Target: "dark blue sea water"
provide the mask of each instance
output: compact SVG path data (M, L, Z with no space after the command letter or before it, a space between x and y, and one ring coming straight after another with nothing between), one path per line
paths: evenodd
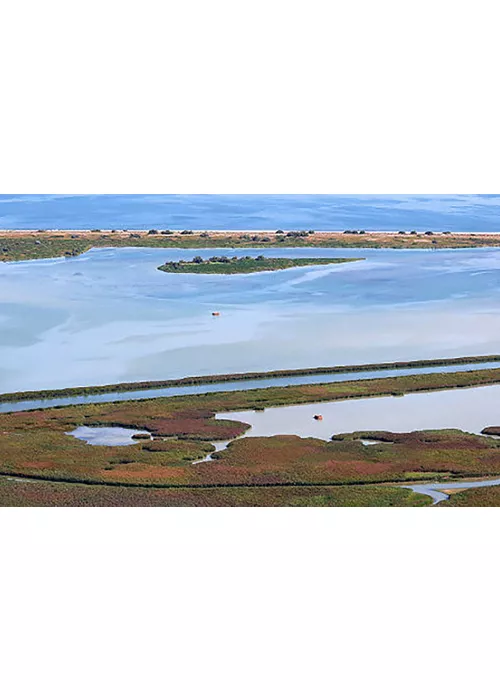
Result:
M500 230L500 194L418 195L130 195L27 195L0 195L0 228L123 229L171 228L256 230L300 228L320 230L342 230L351 228L373 230L418 230L486 232Z

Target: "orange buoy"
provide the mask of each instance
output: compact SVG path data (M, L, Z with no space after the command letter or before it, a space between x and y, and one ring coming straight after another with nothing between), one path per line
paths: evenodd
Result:
M323 420L323 416L319 414L318 415L314 415L314 420L322 421Z
M212 312L212 316L220 316L220 312Z

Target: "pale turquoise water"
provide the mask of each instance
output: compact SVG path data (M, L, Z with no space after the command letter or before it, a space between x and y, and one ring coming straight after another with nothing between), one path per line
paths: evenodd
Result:
M99 446L126 446L140 443L139 441L131 438L138 433L144 434L147 432L136 429L129 429L121 427L102 427L80 426L68 434L89 444Z
M457 429L467 432L479 434L486 426L500 426L500 385L409 394L398 397L382 397L269 408L264 411L237 411L217 414L217 418L240 421L251 426L244 437L260 437L280 434L295 435L330 440L332 436L345 433L377 431L404 432L443 429ZM324 416L322 421L313 420L316 413Z
M169 275L155 269L167 259L190 258L194 255L242 254L234 250L167 250L161 249L96 249L76 258L0 264L0 392L103 384L198 375L499 353L500 349L500 249L441 251L422 251L302 249L254 250L247 253L295 257L364 256L367 261L340 265L231 276ZM213 310L220 311L221 317L213 318Z

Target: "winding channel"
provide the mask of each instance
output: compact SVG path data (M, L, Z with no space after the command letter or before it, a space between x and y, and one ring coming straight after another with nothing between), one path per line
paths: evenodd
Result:
M429 496L433 499L433 505L449 499L450 495L443 491L456 491L487 487L500 486L500 478L490 480L468 481L457 481L445 483L435 483L415 485L401 485L401 487L409 489L416 493Z

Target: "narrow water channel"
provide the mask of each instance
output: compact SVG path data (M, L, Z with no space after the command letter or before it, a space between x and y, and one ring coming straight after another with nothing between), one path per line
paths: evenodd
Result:
M310 384L317 384L423 374L446 373L484 369L495 369L500 368L500 362L484 362L456 365L450 365L435 367L375 370L285 377L279 377L182 386L118 392L112 392L101 394L30 400L12 401L0 403L0 413L4 413L85 404L95 404L156 398L213 393L224 391L242 391L270 387L279 387Z
M433 505L445 500L449 499L450 495L443 491L460 490L465 490L475 488L491 487L500 485L500 478L477 481L459 481L443 483L418 484L414 485L405 485L402 487L412 490L413 492L429 496L433 499Z

